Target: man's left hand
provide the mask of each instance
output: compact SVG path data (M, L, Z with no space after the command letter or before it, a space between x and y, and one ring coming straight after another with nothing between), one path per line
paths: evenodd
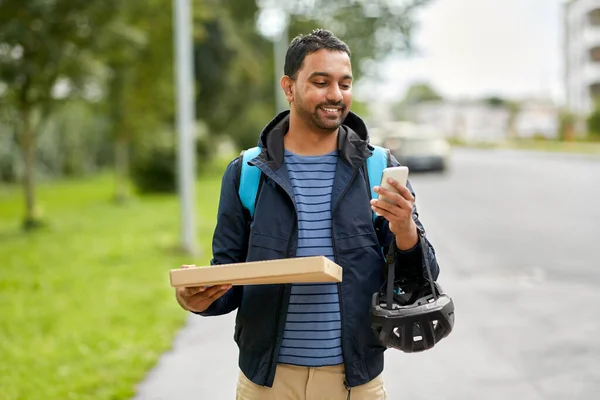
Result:
M403 250L411 249L418 242L417 227L412 217L412 213L415 200L409 189L390 178L388 181L399 193L377 186L373 189L379 194L379 199L371 199L371 208L379 215L383 216L389 223L390 230L395 236L398 249Z

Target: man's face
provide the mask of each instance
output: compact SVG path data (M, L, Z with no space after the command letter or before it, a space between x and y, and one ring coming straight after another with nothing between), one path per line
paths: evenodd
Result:
M352 74L350 58L345 52L322 49L306 56L301 68L298 72L295 81L288 80L292 90L286 95L291 107L302 120L317 131L329 132L337 129L348 114L352 103Z

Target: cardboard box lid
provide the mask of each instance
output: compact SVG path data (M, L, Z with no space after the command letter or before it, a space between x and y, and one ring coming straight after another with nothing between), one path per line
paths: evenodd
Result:
M171 286L176 287L210 286L223 284L242 285L297 283L315 283L342 282L342 268L324 256L315 257L304 257L252 262L174 269L170 271L170 278Z

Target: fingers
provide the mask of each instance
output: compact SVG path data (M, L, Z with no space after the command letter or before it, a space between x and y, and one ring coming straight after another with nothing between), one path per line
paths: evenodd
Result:
M230 285L226 286L216 286L212 287L204 293L200 293L189 298L186 302L191 310L201 311L205 311L211 304L219 298L223 296L231 287Z
M182 288L180 292L182 296L187 297L193 296L194 295L203 292L208 288L204 286L200 286L198 287L188 287Z
M408 189L404 188L403 193L396 193L390 190L380 187L376 187L375 190L379 195L379 200L373 199L370 204L376 205L383 208L385 206L379 203L391 203L390 205L393 207L399 207L403 209L412 211L412 207L414 202L414 198ZM386 207L387 210L391 210L390 209ZM408 195L410 197L404 197Z
M379 199L371 199L371 207L374 212L383 217L395 226L403 226L407 220L411 219L414 202L414 197L408 188L391 179L388 181L398 192L378 186L374 188L375 192L379 194Z
M401 196L405 199L411 202L414 202L415 198L411 192L407 187L396 182L395 182L394 186L398 191Z
M221 285L206 287L194 294L190 295L185 295L187 289L179 289L179 296L177 296L178 300L185 310L201 312L206 310L213 302L224 295L227 291L231 289L232 285Z
M390 219L387 217L399 217L401 212L402 212L402 208L395 204L382 199L377 200L376 198L371 201L371 206L372 210L376 212L379 215L383 216L387 219Z
M388 182L395 190L395 191L383 188L384 187L377 186L374 188L377 193L386 193L387 198L387 193L391 193L398 194L405 199L409 201L415 201L414 197L410 190L404 185L401 184L392 178L388 178Z
M232 285L218 285L216 286L211 286L187 287L180 289L180 293L182 297L187 298L195 296L200 296L200 298L206 298L212 296L216 292L220 290L228 290Z
M213 302L224 295L232 286L230 285L225 285L227 286L222 286L221 289L216 290L213 294L208 297L207 300L210 300L211 304Z
M179 289L178 290L179 294L183 297L188 297L196 294L203 291L207 288L203 286L199 286L197 287L187 287ZM182 265L181 264L180 269L194 268L197 266L193 265Z
M389 221L394 220L400 218L396 215L391 213L391 212L373 205L371 207L374 212L379 216L385 217L384 218ZM381 202L384 203L386 202Z

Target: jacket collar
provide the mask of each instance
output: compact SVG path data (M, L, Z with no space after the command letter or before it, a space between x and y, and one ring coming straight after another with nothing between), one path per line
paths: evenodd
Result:
M368 143L368 134L366 126L362 120L354 113L350 112L340 127L338 135L338 151L341 159L353 167L357 167L363 164L367 157L372 154L372 148ZM285 152L284 143L284 137L289 129L289 109L277 115L262 131L259 140L259 145L262 149L260 156L263 162L276 171L283 165Z

